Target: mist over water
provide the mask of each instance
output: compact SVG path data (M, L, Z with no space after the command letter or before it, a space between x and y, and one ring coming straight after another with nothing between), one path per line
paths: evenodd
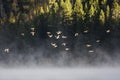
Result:
M45 44L46 43L42 43L40 47L34 48L28 45L24 44L23 52L21 52L16 48L17 44L15 41L8 46L10 50L9 53L5 53L4 50L1 50L0 63L0 80L120 80L120 61L119 50L113 51L114 55L115 54L117 55L110 56L108 52L107 52L103 49L97 48L93 49L97 52L89 54L92 55L89 57L84 55L85 54L87 50L86 49L81 51L77 50L77 45L76 47L76 52L75 50L72 54L70 51L60 50L62 51L54 51L54 48L53 51L49 51L43 44ZM78 54L84 54L82 55L77 57L74 57L73 53ZM7 44L6 43L5 47L1 46L2 48L0 49L4 49L5 48ZM48 56L51 52L52 55ZM93 55L93 54L97 54L98 55ZM79 47L79 43L77 44ZM6 50L7 52L7 49Z
M68 56L64 51L62 53L62 50L59 56L55 56L50 58L45 58L42 54L42 50L36 50L36 53L33 53L36 55L31 54L27 54L27 56L19 55L15 55L14 53L14 56L9 54L9 55L8 59L1 61L0 66L0 80L120 80L120 71L119 60L119 56L114 58L109 57L111 56L105 55L105 52L97 50L102 54L98 56L100 57L96 57L95 61L91 62L86 60L83 58L73 59L73 58ZM41 55L37 55L37 53L41 53ZM31 50L30 52L32 52Z
M79 67L69 68L64 68L66 67L60 68L53 67L51 68L22 68L6 69L0 69L0 80L120 80L120 71L119 73L120 68L119 67L113 68L104 67L100 68L101 67L97 68L99 67L95 68L97 67L83 68L84 67L80 68L81 67L77 68Z
M13 43L12 46L10 44L10 49L14 48L13 49L13 50L14 51L10 50L10 53L6 53L2 52L2 54L0 57L1 61L0 62L0 80L120 80L120 64L119 49L118 51L114 51L112 52L118 55L109 56L109 53L108 53L102 49L96 48L95 50L97 54L97 56L90 58L90 59L86 57L73 57L69 51L62 51L62 50L58 52L57 51L53 53L53 55L48 57L46 56L47 54L48 56L50 52L44 47L37 48L35 49L29 46L24 53L20 52L16 49L15 50L16 43ZM84 51L80 52L79 51L75 51L75 53L85 53ZM48 53L45 55L44 54L46 53ZM25 46L27 46L26 44Z

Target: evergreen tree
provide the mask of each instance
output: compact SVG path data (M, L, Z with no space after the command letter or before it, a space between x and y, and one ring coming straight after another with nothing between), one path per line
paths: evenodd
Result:
M95 9L93 5L91 5L90 9L88 14L89 14L90 21L95 15Z
M43 7L40 7L40 15L43 15L45 13Z
M103 10L101 9L99 17L99 20L102 25L104 25L105 21L105 14Z
M49 13L49 6L47 5L46 4L45 13Z
M59 6L57 2L54 3L52 9L53 7L53 12L56 13L58 12L59 8Z
M95 0L89 0L89 5L93 5L94 1Z
M62 6L64 6L64 0L60 0L59 4L62 9Z
M91 11L88 11L92 14L88 16L91 17L91 20L94 21L95 24L98 20L99 13L100 9L99 2L98 0L93 0L93 2L90 8Z
M101 1L100 5L101 3L100 7L105 13L107 5L107 0L101 0Z
M110 15L110 9L109 5L107 5L106 10L106 19L109 19Z
M88 13L88 3L85 3L84 9L86 14Z
M107 1L108 0L101 0L101 5L104 6L106 5Z
M61 0L60 5L61 3L60 8L61 6L60 11L60 15L62 19L65 24L69 24L67 23L72 20L72 5L70 1L71 0L66 0L64 3L63 0Z
M74 13L76 16L77 20L81 20L80 19L84 20L85 18L85 13L83 9L83 6L81 0L76 0L75 4L74 5Z
M116 22L120 20L120 5L117 0L114 0L113 4L112 13L112 19L116 20Z
M100 1L96 0L94 2L95 13L97 14L98 13L100 8L99 6L99 2Z
M11 12L9 20L10 23L15 23L16 21L15 17L13 13L14 12Z
M65 2L64 11L65 15L70 16L72 15L72 5L70 1L71 0L66 0Z
M58 16L59 10L59 6L57 2L55 2L52 6L49 13L48 18L48 26L50 23L51 27L53 25L54 26L56 24L60 23L60 19L59 21L60 17Z
M16 16L19 9L17 6L18 6L17 2L18 1L14 0L12 4L12 11L13 11L15 16Z

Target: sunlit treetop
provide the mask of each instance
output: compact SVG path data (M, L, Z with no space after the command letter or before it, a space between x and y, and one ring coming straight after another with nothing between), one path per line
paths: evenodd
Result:
M99 17L99 19L102 25L103 24L105 23L105 14L103 10L101 9Z
M90 18L94 16L95 14L95 9L93 5L91 5L89 12L89 16Z
M76 0L75 4L74 5L74 13L77 17L76 18L84 20L85 14L84 10L83 9L82 1L80 0Z
M107 1L108 0L101 0L101 3L102 5L106 5Z
M55 12L56 14L59 8L59 6L57 2L56 1L53 5L54 14Z

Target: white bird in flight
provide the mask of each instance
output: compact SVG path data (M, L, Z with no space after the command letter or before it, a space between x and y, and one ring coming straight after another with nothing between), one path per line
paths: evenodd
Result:
M10 49L9 51L9 48L5 48L4 51L5 53L9 53Z
M62 34L62 31L58 31L56 32L58 35Z
M65 46L66 46L66 43L63 43L60 45Z
M88 33L88 30L85 30L84 33Z
M23 36L26 34L22 33L20 34Z
M63 39L66 39L68 37L66 36L62 36Z
M110 33L111 32L109 28L106 32L106 33Z
M35 32L30 32L33 37L35 34Z
M50 38L54 37L53 36L52 34L47 36Z
M47 32L48 35L52 34L50 33L52 32Z
M77 33L75 33L75 37L76 37L80 34Z
M35 28L33 27L29 29L33 30L31 31L35 31Z
M96 40L97 43L101 42L99 41L101 40Z
M67 51L71 50L69 48L65 48L66 52Z
M92 50L87 51L90 53L94 53L94 51Z
M56 47L54 48L58 47L56 43L51 43L51 46Z
M93 45L87 44L86 43L86 47L91 47Z
M60 37L60 35L55 36L56 39L59 39Z

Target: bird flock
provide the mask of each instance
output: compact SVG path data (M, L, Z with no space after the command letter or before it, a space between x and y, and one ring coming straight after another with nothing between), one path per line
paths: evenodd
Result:
M58 48L59 46L63 46L64 48L64 50L69 51L71 49L67 47L67 42L63 39L67 39L67 36L62 34L64 33L61 31L56 31L53 35L52 32L47 32L47 34L49 38L50 39L54 39L56 40L51 40L53 41L49 44L54 48ZM59 43L62 39L63 41L64 42ZM57 43L56 41L57 39Z
M50 46L54 48L58 48L59 46L63 46L65 51L69 51L71 49L67 46L69 45L66 40L66 39L69 37L64 34L63 33L63 32L59 30L57 31L53 34L53 33L49 31L47 32L46 33L49 39L53 39L57 40L59 42L57 42L53 40L54 41L50 40L52 41L49 43ZM93 48L93 45L91 44L85 44L86 48L90 48L89 50L88 49L88 53L94 53L95 51L91 49L92 46ZM31 36L35 36L35 29L36 28L32 27L31 26L30 31ZM11 52L10 51L10 49L8 48L4 48L4 52L7 53ZM80 34L76 32L74 35L74 37L78 37ZM87 29L83 31L83 33L87 33L90 31ZM110 33L111 31L112 30L108 29L107 28L106 33ZM97 38L96 43L100 43L101 41L102 40L98 39ZM23 32L19 35L24 36L25 36L25 32L24 34ZM61 43L57 43L60 42L60 41L62 40L62 42Z

